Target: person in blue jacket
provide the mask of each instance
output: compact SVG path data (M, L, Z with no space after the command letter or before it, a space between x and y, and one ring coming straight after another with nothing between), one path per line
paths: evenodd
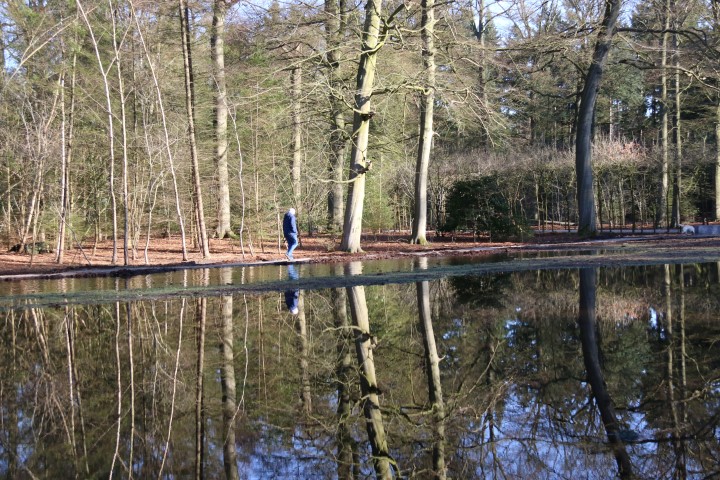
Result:
M290 208L283 218L283 233L287 243L288 249L286 253L287 260L294 260L292 253L298 245L298 232L297 223L295 215L296 212L294 208Z

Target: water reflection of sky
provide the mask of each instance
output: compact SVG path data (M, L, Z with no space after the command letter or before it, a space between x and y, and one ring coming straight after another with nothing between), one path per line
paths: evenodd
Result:
M578 324L578 272L572 269L437 279L425 285L410 283L302 291L304 334L298 316L288 314L282 291L181 299L176 297L109 304L22 310L5 316L0 358L3 425L11 425L0 441L0 475L12 476L10 470L59 475L85 471L80 436L92 447L87 463L92 475L108 471L119 435L119 457L141 477L180 476L193 471L199 324L205 324L203 414L206 478L222 476L226 420L222 413L228 395L237 401L233 411L234 446L242 478L337 478L341 445L351 447L360 476L375 476L364 399L376 394L390 457L403 477L426 478L433 469L433 454L441 439L449 478L612 478L618 470L596 397L586 374ZM717 415L720 387L717 381L720 293L717 263L689 268L654 266L599 270L594 288L596 345L605 386L614 406L619 435L638 478L708 477L720 473L711 459L720 456ZM430 354L433 350L438 358L442 403L431 408ZM360 375L370 363L377 378L377 391L364 392ZM309 270L304 264L293 273L285 267L274 272L279 278L302 279ZM160 475L160 461L169 430L170 455ZM306 412L301 392L307 381L313 406ZM223 373L229 369L235 373L234 391L228 392ZM369 334L363 334L355 323L358 315L367 315ZM370 347L361 364L358 344L367 340ZM338 416L343 398L348 398L346 418ZM421 322L424 303L432 332ZM69 391L68 371L74 372L73 391ZM119 397L122 422L115 422ZM130 409L137 409L132 430Z

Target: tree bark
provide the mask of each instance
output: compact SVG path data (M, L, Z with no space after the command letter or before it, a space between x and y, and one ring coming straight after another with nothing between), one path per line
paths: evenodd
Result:
M79 0L77 5L90 34L99 70L102 75L106 105L106 112L108 119L107 134L108 138L109 166L109 178L108 182L111 201L112 214L113 244L111 264L115 265L117 262L117 203L114 184L115 180L115 156L114 133L114 117L112 105L112 101L107 73L104 68L100 53L98 42L83 6Z
M435 64L434 27L435 21L434 0L421 0L421 6L422 10L421 31L423 46L422 54L425 71L425 83L420 99L420 133L415 173L415 201L411 243L420 244L427 244L426 232L427 224L427 194L428 170L433 140L433 124L435 89Z
M73 53L71 65L71 77L69 95L69 112L66 113L65 106L65 91L64 78L61 92L62 96L61 101L62 117L61 136L62 160L60 176L61 176L61 190L60 213L55 261L59 264L63 264L67 226L67 221L70 214L70 164L72 159L74 136L75 85L76 87L77 54Z
M331 184L328 196L328 228L333 231L341 231L343 224L343 167L345 159L347 142L345 128L344 103L339 92L342 82L339 77L340 59L339 51L346 26L345 0L325 0L325 10L326 18L325 22L327 51L326 55L328 68L329 98L332 111L332 120L330 136L330 157L329 168Z
M196 219L198 231L198 241L203 258L210 258L210 254L205 220L196 141L195 123L194 118L195 114L194 81L190 41L189 7L186 0L179 0L179 7L181 31L181 39L183 55L185 86L186 107L188 127L188 138L190 146L190 150L194 203L196 209Z
M374 115L371 109L371 101L376 70L377 54L381 46L380 37L380 31L382 0L367 0L362 43L362 49L356 79L356 91L354 109L351 159L349 180L351 181L346 202L341 249L351 253L361 252L362 217L363 213L365 189L365 180L368 164L367 150L368 146L370 118Z
M292 107L293 137L293 154L291 167L293 206L300 213L301 191L301 169L303 156L302 143L302 129L301 108L300 101L302 93L302 70L300 66L296 65L291 69Z
M675 92L675 112L674 139L675 143L673 169L673 195L672 210L671 227L677 228L681 223L681 208L680 203L681 199L682 167L682 147L681 124L681 95L680 68L679 54L677 53L678 45L678 37L675 33L673 36L673 44L675 52L675 76L674 80Z
M666 216L665 214L669 181L669 121L668 108L669 110L667 79L667 55L669 39L670 19L670 0L667 0L665 6L664 32L662 37L661 70L661 134L662 152L661 175L659 187L657 209L655 217L655 226L659 227Z
M228 117L227 95L226 86L224 56L225 20L227 5L226 0L213 0L213 11L211 47L214 74L215 100L215 157L217 170L218 192L218 206L216 234L218 238L234 237L231 226L231 213L228 162L228 141L227 137Z
M140 25L139 20L133 8L133 4L129 3L137 29L137 32L143 47L148 67L151 73L152 77L162 124L164 137L164 147L168 160L172 179L175 207L179 225L181 238L182 260L187 262L187 245L185 229L185 224L182 212L174 159L169 136L167 117L165 111L164 104L157 74L156 74Z
M597 231L593 185L593 176L591 158L592 133L596 101L605 63L610 49L622 0L605 0L605 11L596 42L591 64L587 72L578 115L578 125L576 139L576 156L577 198L579 219L578 228L578 234L582 236L595 235Z

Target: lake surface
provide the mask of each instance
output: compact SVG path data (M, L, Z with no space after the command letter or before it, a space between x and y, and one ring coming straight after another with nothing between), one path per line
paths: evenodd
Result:
M201 269L128 279L69 279L0 284L3 324L0 351L0 475L9 478L315 478L515 478L519 479L706 478L720 475L720 263L653 265L605 268L504 269L504 255L478 268L467 258L342 266L295 265L253 269Z

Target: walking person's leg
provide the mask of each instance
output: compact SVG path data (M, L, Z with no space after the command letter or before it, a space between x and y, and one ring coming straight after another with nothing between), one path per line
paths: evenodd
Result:
M288 245L288 249L286 254L287 258L291 260L293 259L293 255L292 254L298 244L298 239L296 235L288 235L286 238Z

